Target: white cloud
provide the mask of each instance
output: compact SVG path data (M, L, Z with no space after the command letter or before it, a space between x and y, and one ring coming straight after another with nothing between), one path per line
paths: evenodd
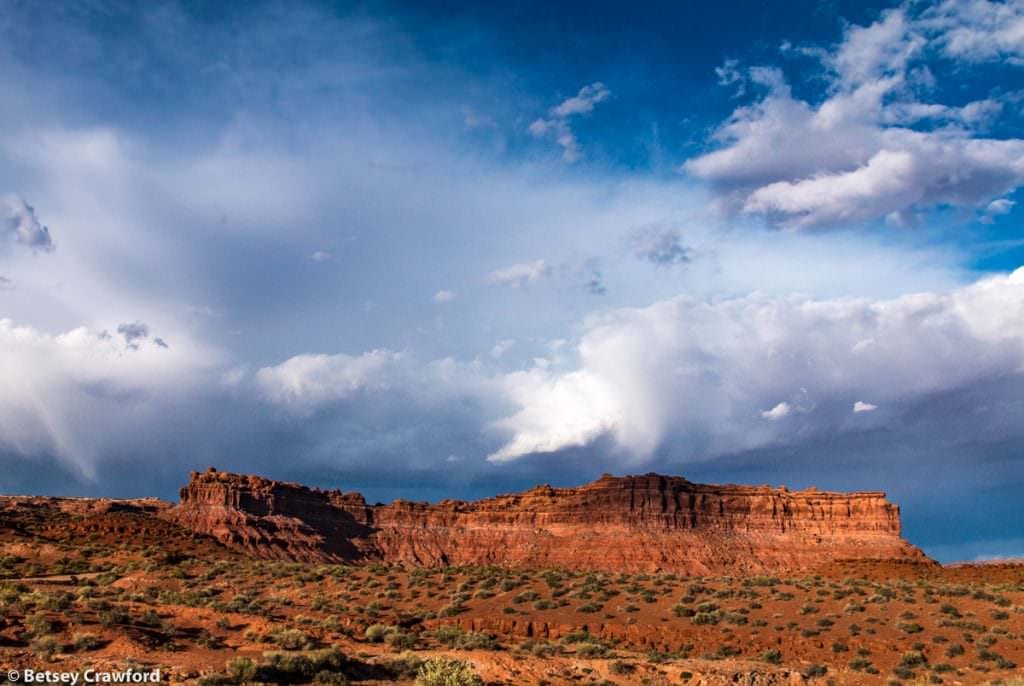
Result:
M21 197L14 195L9 195L4 197L0 203L5 207L8 215L5 221L5 231L17 243L36 250L45 251L51 251L55 248L48 227L44 226L39 220L33 207L28 205Z
M1002 113L1003 102L989 98L958 107L918 100L920 71L912 66L935 32L901 9L886 11L878 21L866 27L850 26L840 44L818 55L829 72L830 85L822 102L812 103L795 97L779 70L755 67L746 71L746 79L768 89L755 103L737 108L713 135L718 148L684 163L686 173L709 182L719 195L719 207L726 212L763 216L786 228L813 228L865 222L888 216L898 218L939 206L981 207L1024 183L1024 140L986 138L978 135ZM911 127L929 121L932 127L922 131ZM732 63L727 73L734 73L738 66Z
M581 88L577 95L567 99L550 110L548 118L539 118L533 121L527 129L532 136L539 138L552 137L563 149L563 159L567 162L576 162L581 156L581 151L576 137L570 125L571 118L592 113L596 105L610 98L611 92L602 82L596 82Z
M682 297L638 309L618 310L590 320L578 347L580 365L569 371L533 370L506 378L506 390L522 409L495 424L512 436L491 458L501 462L534 452L551 452L592 442L598 435L608 435L625 451L643 460L668 439L682 457L691 459L794 442L842 428L851 404L868 395L894 409L943 392L984 384L992 378L1018 377L1024 370L1024 268L1011 275L992 278L948 293L922 293L889 300L846 299L818 300L800 296L774 297L758 295L712 302ZM793 401L777 402L778 397L800 398L801 414L793 415ZM789 415L787 423L763 422L761 418L778 419Z
M554 269L545 259L539 259L531 262L515 264L490 272L487 277L488 283L521 287L534 284L552 275Z
M878 409L878 406L874 404L858 400L854 403L853 408L853 413L865 413L872 412Z
M514 339L503 339L496 342L492 348L490 353L493 358L499 359L504 356L504 354L514 346L516 342Z
M12 280L4 276L0 276L0 291L5 290L14 290L15 288L14 284Z
M551 110L550 114L557 118L566 118L577 115L591 113L597 104L606 100L611 96L610 90L600 81L595 83L582 87L576 96L570 97Z
M1007 0L1003 2L994 2L987 0L946 0L924 12L921 22L922 26L936 35L936 40L947 57L970 62L982 62L1003 60L1020 65L1024 63L1024 3L1019 0Z
M782 401L784 402L780 402L769 410L763 411L760 413L761 417L773 421L777 421L789 416L792 410L788 402Z
M450 303L456 299L456 293L448 290L439 290L434 294L432 298L435 303L440 304Z
M314 262L320 263L333 261L334 257L332 253L328 251L318 250L309 255L309 259Z
M488 455L492 462L586 446L605 436L632 461L644 462L665 445L677 459L699 459L760 448L798 443L835 432L861 430L863 426L847 424L851 406L859 414L884 403L892 420L898 422L901 408L954 391L984 387L994 379L1024 379L1024 271L991 278L949 292L919 293L888 300L852 299L817 300L804 296L751 295L743 298L706 300L682 296L641 308L612 310L589 318L575 351L578 362L570 366L543 357L527 370L511 372L448 360L423 363L397 353L377 351L358 356L301 355L257 373L265 397L303 415L362 394L384 398L402 396L439 409L457 398L477 406L492 435L504 441Z
M988 204L979 220L983 223L987 224L991 224L995 222L995 218L1002 215L1009 214L1016 203L1006 198L999 198Z
M389 376L406 361L402 354L384 350L375 350L356 356L341 354L330 355L320 354L305 354L292 357L280 365L260 369L256 376L257 383L273 402L287 406L299 412L309 412L321 405L346 399L360 391L371 389L385 391L392 387Z

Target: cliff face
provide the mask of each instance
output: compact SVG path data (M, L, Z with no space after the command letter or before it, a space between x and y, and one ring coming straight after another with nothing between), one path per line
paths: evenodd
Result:
M360 494L310 489L300 485L213 471L195 473L181 493L181 503L164 515L191 529L212 535L223 543L261 557L310 561L388 561L430 566L456 564L495 564L519 567L562 567L616 571L666 570L682 574L761 572L806 568L842 559L886 559L928 561L924 554L900 538L899 509L878 492L837 493L752 487L698 485L677 477L653 475L602 478L579 488L538 487L525 492L470 502L448 500L435 504L401 501L369 507Z

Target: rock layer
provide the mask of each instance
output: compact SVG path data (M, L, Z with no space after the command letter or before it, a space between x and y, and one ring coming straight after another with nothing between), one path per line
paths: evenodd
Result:
M502 495L474 502L447 500L434 504L398 500L386 505L368 505L361 494L319 490L263 478L211 471L193 474L181 493L181 503L161 515L257 557L306 561L404 563L429 566L471 564L629 571L665 570L681 574L751 573L810 568L839 560L866 559L930 562L923 553L900 538L899 509L880 492L843 493L763 487L699 485L678 477L656 475L605 477L579 488L538 487L518 494Z

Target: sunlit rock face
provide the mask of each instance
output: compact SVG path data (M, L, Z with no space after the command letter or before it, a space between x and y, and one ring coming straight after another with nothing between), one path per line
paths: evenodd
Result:
M360 494L313 489L296 484L211 470L193 475L181 492L181 502L163 515L197 532L208 534L229 546L263 558L334 562L378 561L431 566L456 565L501 565L525 568L558 567L612 571L663 571L685 574L750 573L810 568L839 560L872 559L930 562L920 550L901 539L899 509L880 492L835 493L810 489L796 492L781 488L694 484L682 478L652 474L620 477L606 476L578 488L537 487L527 491L475 501L447 500L434 504L399 500L387 505L368 505Z

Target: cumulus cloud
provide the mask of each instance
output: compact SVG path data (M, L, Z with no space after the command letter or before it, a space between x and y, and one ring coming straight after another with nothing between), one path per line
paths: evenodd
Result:
M51 251L55 248L49 229L40 222L33 207L27 204L21 197L14 195L8 195L3 198L1 203L6 210L7 214L5 225L7 235L17 243L39 251Z
M864 222L941 206L981 207L1024 183L1024 140L986 138L979 134L1002 112L1003 103L991 98L956 107L918 100L920 70L913 66L928 45L946 34L899 9L886 11L878 21L866 27L850 26L841 42L831 50L816 53L826 69L829 86L824 100L814 103L795 97L781 70L762 67L747 69L744 80L763 89L763 95L751 104L737 108L712 136L716 149L687 161L683 169L692 176L707 181L718 193L720 208L727 212L763 216L786 228L812 228ZM739 66L730 64L727 73L732 74Z
M790 415L792 408L788 402L782 401L784 402L780 402L769 410L765 410L760 413L762 418L774 421L778 421Z
M667 440L675 454L690 459L789 443L843 428L850 406L867 396L896 409L936 394L985 384L994 378L1019 378L1024 368L1024 269L946 293L925 293L878 301L863 299L815 300L804 296L774 297L759 295L710 302L681 297L640 309L618 310L591 320L578 346L580 365L567 371L533 370L506 378L506 390L522 407L495 425L512 436L490 459L498 461L589 444L599 436L609 436L626 452L644 459ZM779 396L801 398L801 412L794 416L792 401L778 401Z
M361 355L301 355L259 371L256 377L266 399L305 416L330 405L368 396L413 398L420 404L435 403L441 397L475 405L491 436L502 442L488 455L491 462L504 462L539 453L552 453L608 439L628 458L639 463L664 450L679 459L695 459L808 441L837 432L864 429L846 423L851 411L862 414L884 403L893 422L916 403L966 389L983 388L995 379L1024 381L1024 273L1024 269L947 292L919 293L889 300L833 299L755 294L743 298L706 300L683 296L642 308L614 310L589 318L575 349L576 364L542 359L526 370L507 372L473 363L445 360L423 363L399 352L375 351Z
M563 149L563 159L567 162L575 162L582 156L579 144L570 124L570 120L575 117L592 113L596 105L610 98L612 92L600 81L581 88L577 95L569 98L551 109L547 118L539 118L533 121L527 129L530 134L538 138L553 138Z
M676 229L669 229L654 226L650 227L641 227L633 231L628 238L629 245L633 253L637 258L655 265L667 267L689 263L693 258L693 251L684 245L680 232Z
M878 409L877 405L871 403L858 400L854 403L853 408L853 412L855 414L872 412Z
M443 304L451 302L456 299L456 295L453 291L445 290L438 290L433 296L433 301L438 304Z
M291 357L279 365L261 368L256 372L254 380L263 397L268 401L305 417L323 408L359 399L364 403L368 397L385 398L385 402L393 402L401 397L427 405L441 404L452 397L481 398L488 393L492 382L475 363L463 363L447 358L424 362L407 353L381 349L355 355L343 354L304 354Z
M523 287L534 284L553 275L553 267L545 259L539 259L528 263L519 263L495 270L489 273L487 277L487 282L498 285L507 285L515 287Z

